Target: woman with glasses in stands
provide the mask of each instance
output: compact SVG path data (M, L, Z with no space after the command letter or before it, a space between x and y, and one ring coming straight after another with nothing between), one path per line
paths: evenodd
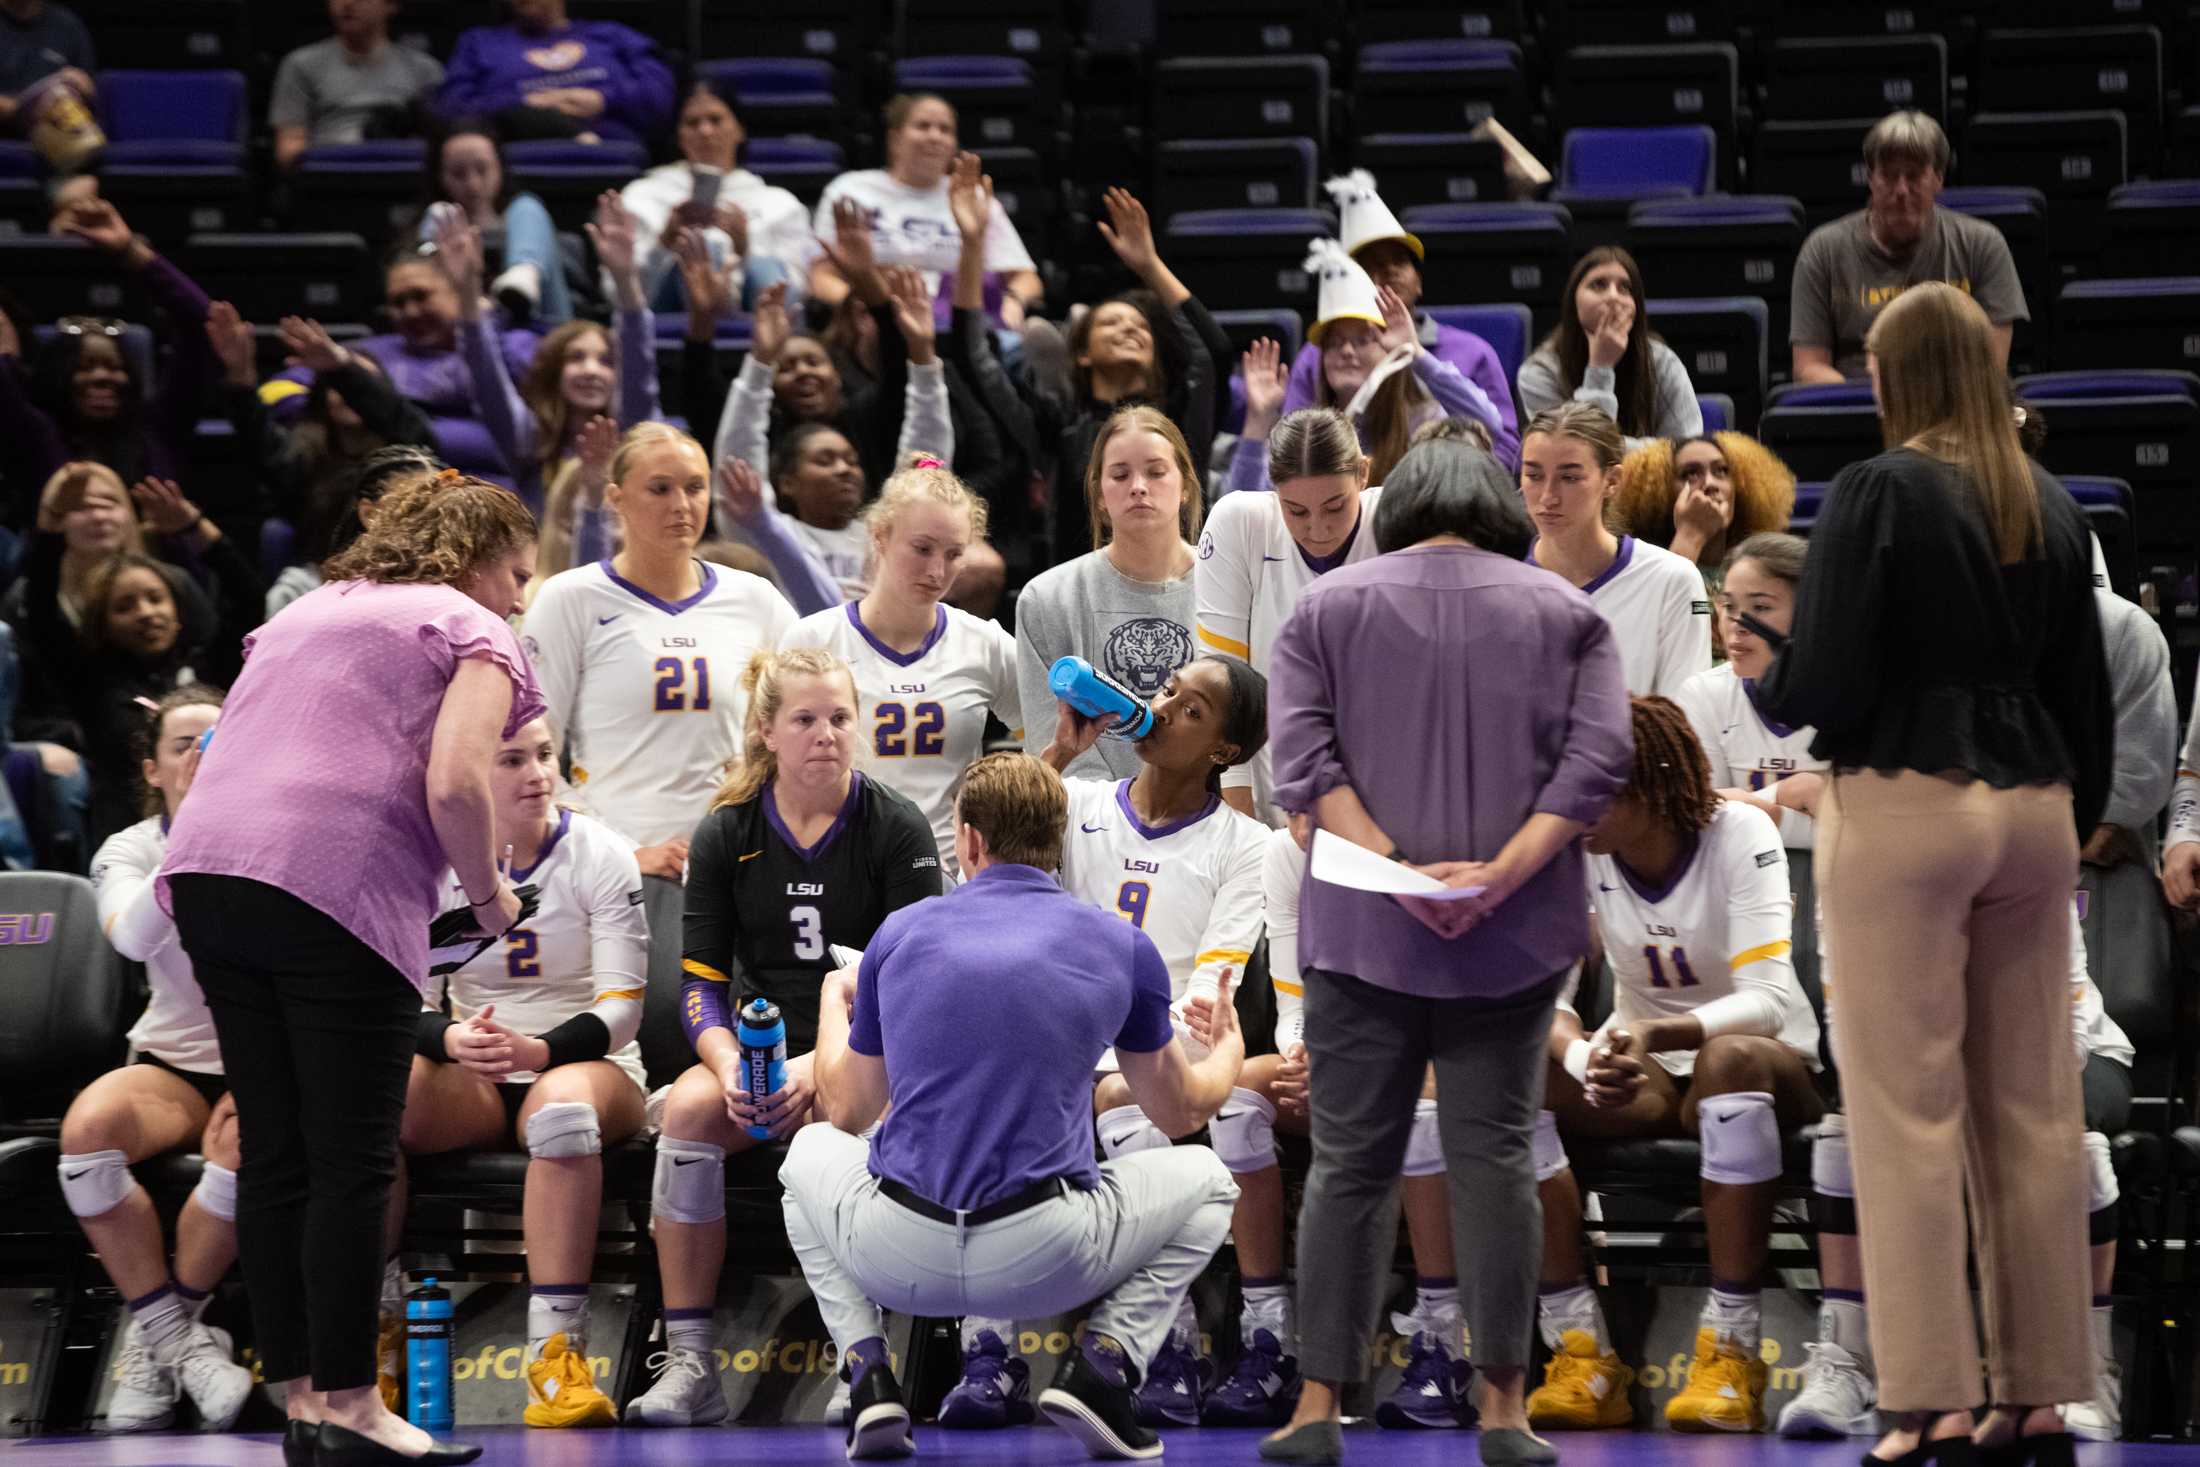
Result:
M104 841L91 866L102 930L122 957L144 964L150 992L145 1010L128 1034L129 1060L80 1091L62 1120L59 1167L62 1195L131 1314L114 1368L117 1384L95 1429L113 1432L166 1430L174 1423L179 1392L189 1397L204 1431L227 1431L253 1391L253 1372L232 1361L230 1336L200 1322L207 1298L236 1257L236 1173L241 1161L234 1102L229 1098L215 1028L172 919L157 899L153 879L166 854L168 827L196 777L202 741L215 726L223 698L220 689L194 683L171 692L137 720L144 819ZM131 1165L196 1143L204 1158L200 1177L178 1216L173 1254L165 1247L156 1204L130 1173Z
M1521 365L1517 383L1524 413L1533 416L1571 400L1595 405L1619 423L1631 451L1650 438L1688 439L1703 433L1702 415L1687 371L1676 354L1651 332L1642 273L1630 253L1617 246L1600 246L1587 252L1574 266L1561 295L1559 324Z

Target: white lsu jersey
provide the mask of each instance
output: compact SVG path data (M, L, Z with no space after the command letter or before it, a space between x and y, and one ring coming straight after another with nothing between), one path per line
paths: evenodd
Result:
M1723 800L1695 847L1661 889L1648 888L1611 855L1590 855L1586 865L1589 898L1598 916L1605 956L1614 980L1613 1012L1606 1027L1652 1018L1695 1015L1709 1037L1728 1032L1774 1036L1818 1069L1819 1024L1791 962L1792 905L1785 852L1771 819L1751 806ZM1653 1057L1674 1075L1691 1073L1695 1051L1666 1051Z
M145 965L150 991L147 1007L126 1035L131 1055L147 1053L183 1071L216 1076L224 1074L218 1040L204 996L169 915L157 905L153 882L164 860L168 841L165 818L155 816L116 832L98 849L90 869L102 930L121 953Z
M1309 862L1288 829L1272 831L1263 852L1263 882L1271 984L1276 1004L1275 1047L1280 1054L1303 1040L1305 1023L1303 976L1298 957L1298 937L1302 887Z
M1359 521L1343 549L1317 566L1290 537L1282 504L1273 492L1229 493L1217 501L1203 528L1194 567L1195 633L1202 647L1244 660L1265 676L1276 635L1303 593L1326 570L1372 558L1377 554L1371 521L1381 489L1361 490ZM1224 788L1250 787L1254 792L1254 807L1264 821L1280 825L1281 815L1273 809L1272 761L1265 745L1253 759L1224 773Z
M1808 753L1815 731L1809 728L1792 729L1769 722L1750 699L1748 686L1728 662L1689 678L1673 697L1688 719L1709 760L1714 787L1761 791L1791 773L1827 771L1831 766ZM1816 820L1800 810L1783 809L1778 822L1783 843L1789 849L1814 850Z
M608 560L562 572L545 582L522 623L522 637L557 733L569 743L573 786L589 811L641 846L689 835L708 808L726 766L739 752L746 700L739 684L753 654L773 648L796 619L793 609L768 581L699 562L701 588L682 604L667 603L618 576Z
M1263 860L1269 829L1213 797L1203 813L1166 827L1148 827L1135 816L1128 794L1130 781L1065 780L1070 799L1061 870L1063 889L1133 923L1153 941L1171 974L1173 1012L1180 1018L1187 998L1215 995L1224 968L1241 978L1263 925Z
M1709 593L1696 566L1669 551L1630 536L1620 536L1617 556L1606 570L1582 588L1611 625L1621 653L1626 686L1632 695L1673 697L1688 678L1711 667Z
M858 604L853 601L802 619L780 637L780 648L823 648L846 660L853 672L868 735L864 771L916 804L931 824L944 870L954 871L953 812L968 766L982 755L987 713L998 717L1020 744L1023 734L1015 639L996 623L941 604L932 634L913 653L902 655L874 637L862 621Z
M511 872L512 884L538 887L538 911L446 978L453 1016L462 1020L493 1003L495 1021L521 1034L539 1036L581 1013L594 1012L612 1036L607 1057L642 1087L647 1083L636 1037L647 985L650 944L634 843L601 821L566 809L530 868ZM468 901L454 872L447 872L446 910ZM538 1077L533 1071L514 1071L501 1083L525 1083ZM440 995L432 991L425 996L433 1008Z

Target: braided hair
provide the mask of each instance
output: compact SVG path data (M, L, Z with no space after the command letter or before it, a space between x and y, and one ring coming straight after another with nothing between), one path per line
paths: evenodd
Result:
M1679 832L1700 832L1709 826L1719 803L1706 756L1684 712L1667 697L1631 697L1630 706L1634 746L1633 768L1624 795L1639 799L1653 818Z

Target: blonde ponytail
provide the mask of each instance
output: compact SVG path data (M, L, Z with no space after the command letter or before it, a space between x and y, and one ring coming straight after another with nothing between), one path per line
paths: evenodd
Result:
M814 648L759 651L751 657L738 683L746 700L742 753L732 764L713 800L711 809L742 804L756 798L776 774L776 757L765 742L765 734L783 706L786 682L800 676L830 677L837 674L847 679L851 699L861 717L860 698L850 666L834 653Z

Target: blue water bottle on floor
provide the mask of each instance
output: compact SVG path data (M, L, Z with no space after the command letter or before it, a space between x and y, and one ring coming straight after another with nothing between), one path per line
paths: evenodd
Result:
M778 1092L783 1087L786 1058L786 1030L780 1010L760 995L740 1011L737 1033L744 1085L752 1099L759 1101ZM767 1127L752 1125L747 1130L752 1137L765 1138L770 1134Z
M1103 731L1105 736L1135 740L1143 737L1153 729L1153 714L1150 706L1119 681L1094 667L1088 660L1068 654L1055 661L1049 673L1049 686L1054 696L1088 717L1115 716L1116 721Z
M452 1359L453 1355L454 1315L452 1296L431 1277L406 1295L406 1365L408 1417L416 1425L430 1433L447 1433L454 1428Z

